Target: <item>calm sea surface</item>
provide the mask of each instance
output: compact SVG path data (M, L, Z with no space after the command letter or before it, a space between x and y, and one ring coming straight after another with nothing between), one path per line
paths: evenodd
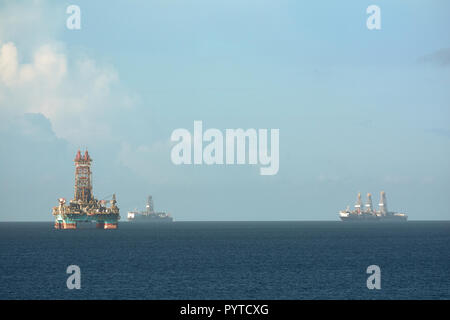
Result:
M405 224L380 224L366 225L337 222L176 222L166 225L121 223L119 230L99 230L92 228L73 230L54 230L52 223L12 223L0 223L0 299L450 299L450 222L409 222ZM69 290L66 286L68 265L78 265L81 269L81 290ZM381 290L368 290L366 268L374 264L381 268Z

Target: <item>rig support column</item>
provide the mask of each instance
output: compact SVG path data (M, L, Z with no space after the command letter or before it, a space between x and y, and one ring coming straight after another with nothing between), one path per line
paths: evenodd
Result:
M117 222L115 223L111 223L105 222L104 225L104 229L116 229L118 228L118 224Z

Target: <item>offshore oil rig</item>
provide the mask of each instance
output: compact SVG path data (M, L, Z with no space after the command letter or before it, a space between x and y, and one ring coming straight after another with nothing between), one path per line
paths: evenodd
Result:
M373 221L396 222L407 222L408 216L404 213L392 212L388 211L387 206L386 194L383 190L380 195L379 211L374 210L372 203L372 198L370 193L367 194L367 199L366 203L363 208L361 197L361 193L358 193L356 205L355 203L354 207L355 209L351 211L348 205L346 210L339 211L339 216L342 221L367 221L371 222Z
M93 197L92 189L91 164L92 160L86 150L83 157L79 149L74 160L75 164L75 185L74 198L66 206L66 201L63 197L58 199L60 205L53 207L52 213L55 218L55 229L76 229L78 223L89 223L96 222L96 227L100 229L117 229L120 217L119 213L119 209L116 205L116 198L114 193L107 208L105 200L98 200Z

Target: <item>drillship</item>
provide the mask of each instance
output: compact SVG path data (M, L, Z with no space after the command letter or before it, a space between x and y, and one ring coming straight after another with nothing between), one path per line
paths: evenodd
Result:
M91 170L90 168L92 160L87 152L82 156L79 149L74 160L75 164L75 190L74 199L70 200L69 205L65 205L66 201L64 198L59 198L59 205L52 208L52 213L55 218L55 229L77 229L77 225L84 222L91 223L96 221L96 227L100 229L117 229L120 217L119 213L119 209L116 205L116 198L114 193L107 208L105 200L98 200L93 197L92 188Z
M386 195L383 190L380 195L379 211L376 211L373 209L371 195L369 192L367 195L367 201L364 208L362 208L361 194L358 192L358 197L355 206L355 210L350 211L349 207L345 210L339 212L340 219L343 221L367 221L402 222L406 222L408 217L405 213L392 212L388 211L387 206Z
M128 212L127 219L128 217L128 221L143 222L172 222L173 220L169 213L161 212L155 212L154 209L153 200L151 195L147 197L147 201L146 210L141 212L136 211L132 211Z

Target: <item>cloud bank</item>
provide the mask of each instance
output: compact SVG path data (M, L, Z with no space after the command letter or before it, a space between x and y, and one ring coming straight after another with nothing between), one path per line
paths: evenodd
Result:
M54 132L59 138L63 138L74 144L82 144L87 138L102 141L114 139L112 124L107 121L112 113L122 112L132 106L132 98L120 87L118 74L112 67L100 65L94 60L87 57L72 59L66 54L63 46L56 43L41 45L32 52L30 61L21 63L21 55L16 45L12 42L0 44L0 97L1 111L4 117L26 113L41 113L51 121Z

